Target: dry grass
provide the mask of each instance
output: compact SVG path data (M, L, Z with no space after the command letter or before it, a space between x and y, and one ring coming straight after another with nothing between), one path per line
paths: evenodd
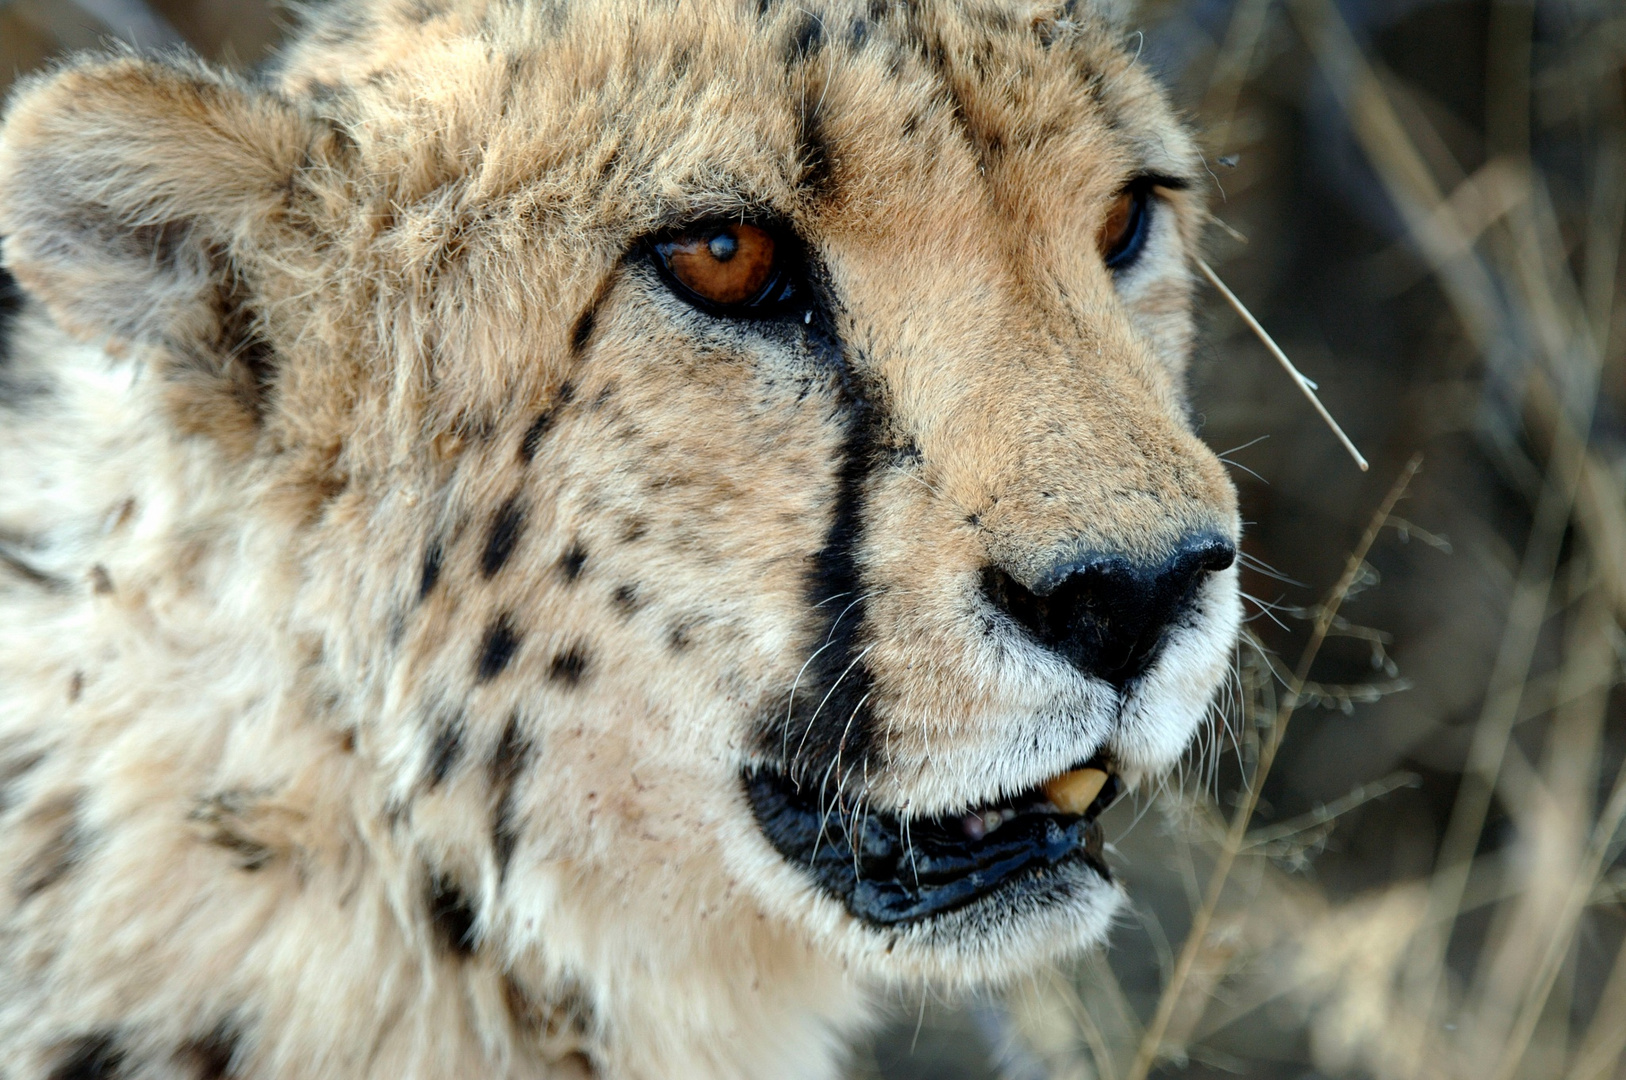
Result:
M1626 198L1626 15L1618 0L1419 0L1411 5L1363 0L1147 0L1147 41L1205 130L1219 189L1210 261L1300 364L1375 464L1367 484L1247 331L1216 301L1196 393L1210 439L1273 483L1238 472L1250 521L1248 590L1264 597L1225 714L1190 769L1152 803L1115 808L1116 855L1136 907L1111 948L969 1006L912 1000L857 1071L875 1077L1140 1080L1153 1075L1603 1080L1626 1076L1626 836L1626 712L1618 686L1626 650L1626 305L1619 304ZM64 46L91 45L109 29L84 12L140 6L136 0L0 0L0 84ZM155 0L147 35L179 34L210 55L255 61L274 38L274 20L259 0ZM1308 580L1335 582L1323 598L1272 577L1263 557Z

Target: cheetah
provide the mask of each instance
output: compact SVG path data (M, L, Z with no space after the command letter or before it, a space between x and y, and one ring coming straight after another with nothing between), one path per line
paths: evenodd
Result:
M1166 772L1193 738L1227 672L1239 629L1237 495L1185 401L1194 263L1205 213L1200 153L1135 53L1123 14L1085 0L333 0L309 8L276 61L246 76L179 55L81 55L19 85L0 128L0 237L17 287L0 374L0 1073L8 1080L833 1077L897 988L991 986L1102 940L1121 903L1096 818L1115 797Z

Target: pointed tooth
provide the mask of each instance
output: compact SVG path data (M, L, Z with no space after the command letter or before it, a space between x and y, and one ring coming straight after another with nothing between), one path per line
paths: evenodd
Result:
M1063 813L1078 815L1083 814L1095 800L1107 783L1108 774L1102 770L1091 768L1082 768L1058 776L1043 784L1043 790L1047 798Z

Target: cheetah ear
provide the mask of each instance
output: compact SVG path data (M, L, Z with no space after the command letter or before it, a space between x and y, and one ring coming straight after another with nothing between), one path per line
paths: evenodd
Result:
M88 339L162 342L191 347L223 341L222 323L235 318L227 299L240 287L239 271L286 219L290 179L326 129L273 95L190 61L158 62L124 55L81 60L25 82L13 96L0 137L0 227L5 265L68 331Z

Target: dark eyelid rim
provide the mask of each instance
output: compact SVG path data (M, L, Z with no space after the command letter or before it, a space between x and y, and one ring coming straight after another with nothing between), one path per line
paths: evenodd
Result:
M1196 185L1188 178L1156 173L1140 173L1130 179L1120 188L1120 192L1137 189L1148 190L1152 188L1162 188L1174 191L1184 191L1192 188Z
M1138 260L1146 242L1147 218L1153 211L1149 201L1157 187L1172 191L1184 191L1194 186L1190 179L1157 173L1141 173L1131 178L1120 187L1115 197L1127 194L1134 195L1141 208L1135 220L1135 232L1122 252L1107 256L1106 265L1115 275L1129 270Z

